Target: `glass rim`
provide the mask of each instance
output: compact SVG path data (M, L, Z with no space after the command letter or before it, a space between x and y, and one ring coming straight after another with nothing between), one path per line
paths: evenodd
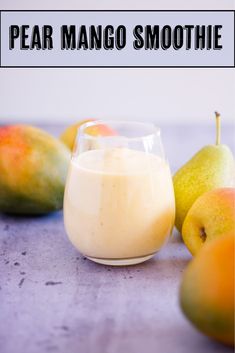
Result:
M156 126L154 123L150 122L137 121L127 120L104 120L98 119L100 120L95 120L87 122L84 123L79 126L77 131L76 140L79 138L83 136L87 139L94 140L101 139L120 138L125 138L126 140L135 141L152 138L156 136L160 137L161 131L160 127ZM100 125L107 125L112 124L121 124L125 125L130 124L142 126L146 126L151 127L152 131L148 134L144 134L136 137L130 137L123 135L109 135L111 136L100 135L94 136L87 133L84 130L89 127Z

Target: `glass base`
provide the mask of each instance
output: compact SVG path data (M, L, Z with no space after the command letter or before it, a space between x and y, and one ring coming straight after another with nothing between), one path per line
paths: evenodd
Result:
M148 260L154 256L155 254L156 253L144 256L132 258L116 259L110 259L98 258L86 256L88 259L94 262L105 265L114 266L124 266L135 265L143 262Z

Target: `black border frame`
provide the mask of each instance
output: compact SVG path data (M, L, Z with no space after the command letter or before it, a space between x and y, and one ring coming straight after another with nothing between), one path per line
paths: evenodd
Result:
M171 10L133 10L129 9L125 10L101 10L103 9L95 10L53 10L44 10L38 9L40 10L0 10L0 69L11 69L17 68L22 69L33 68L31 69L37 68L41 68L45 69L50 68L65 69L69 68L73 69L76 68L80 69L101 68L99 69L108 68L122 68L120 69L130 68L139 69L154 68L158 69L159 68L163 69L178 68L178 69L197 68L201 69L206 68L218 69L223 68L232 69L230 68L235 68L235 10L212 10L208 9L204 10ZM233 65L227 66L2 66L1 63L1 14L4 12L228 12L233 13L234 17L233 22L234 36L233 34L234 40Z

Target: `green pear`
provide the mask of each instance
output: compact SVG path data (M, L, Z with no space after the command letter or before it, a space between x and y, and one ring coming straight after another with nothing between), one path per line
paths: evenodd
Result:
M195 155L182 167L177 171L173 178L176 203L176 219L175 224L178 230L181 232L182 226L187 213L198 197L210 190L223 187L235 187L235 165L233 155L229 147L220 143L220 115L216 112L216 145L208 145L203 148Z

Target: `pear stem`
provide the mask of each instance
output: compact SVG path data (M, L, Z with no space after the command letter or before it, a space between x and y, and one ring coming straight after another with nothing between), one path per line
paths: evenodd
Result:
M219 145L220 144L221 136L220 118L220 114L217 112L215 112L216 118L216 145Z

